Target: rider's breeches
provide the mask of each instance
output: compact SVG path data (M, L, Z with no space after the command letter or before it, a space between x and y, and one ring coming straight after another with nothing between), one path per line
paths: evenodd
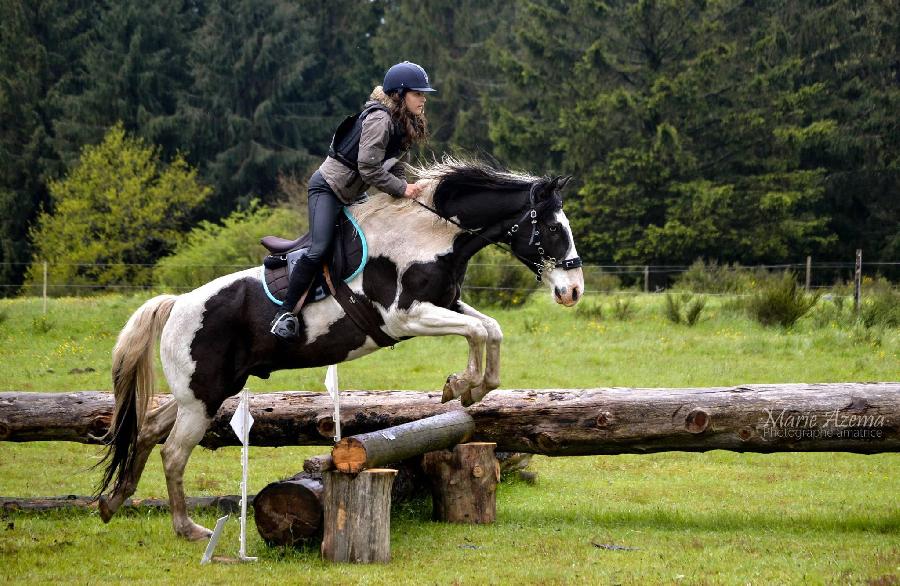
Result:
M311 243L306 256L309 260L321 264L326 259L325 255L330 249L332 242L336 221L343 205L326 182L318 170L311 177L308 187L308 203Z

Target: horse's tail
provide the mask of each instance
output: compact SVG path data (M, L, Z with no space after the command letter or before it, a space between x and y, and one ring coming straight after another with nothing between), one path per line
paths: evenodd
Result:
M130 318L118 337L112 356L112 374L115 403L109 430L103 440L107 447L105 456L98 465L106 464L105 473L96 491L96 496L101 495L115 478L114 490L121 488L133 463L133 458L137 448L138 437L150 402L155 392L155 345L175 303L176 295L160 295L144 303Z

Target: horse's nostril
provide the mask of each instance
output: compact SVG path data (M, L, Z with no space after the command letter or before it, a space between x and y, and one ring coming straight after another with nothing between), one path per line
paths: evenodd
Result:
M577 301L579 298L579 290L576 286L574 289L573 287L572 297L573 301Z
M555 287L554 290L556 297L561 298L565 293L565 288Z

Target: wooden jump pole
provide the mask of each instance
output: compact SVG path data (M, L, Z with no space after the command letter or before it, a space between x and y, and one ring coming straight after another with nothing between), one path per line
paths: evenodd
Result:
M553 456L723 450L760 453L818 451L869 453L900 452L900 382L838 383L763 384L702 388L664 388L526 389L493 391L481 402L465 410L475 420L475 431L470 440L495 442L499 451L523 452ZM0 441L72 441L95 444L106 431L113 406L112 394L92 392L64 393L1 392L0 397ZM255 395L250 443L257 446L332 445L332 440L318 432L317 420L333 411L330 398L322 393L292 392ZM347 391L342 393L343 430L346 435L361 434L460 409L458 402L440 404L440 392L388 391ZM228 424L238 400L231 398L219 410L200 445L213 449L238 443ZM156 396L155 406L171 399L169 395Z
M356 473L366 469L400 461L432 451L451 448L471 436L475 428L475 423L471 415L462 410L458 410L368 433L344 438L333 448L331 455L335 467L338 471L346 473Z

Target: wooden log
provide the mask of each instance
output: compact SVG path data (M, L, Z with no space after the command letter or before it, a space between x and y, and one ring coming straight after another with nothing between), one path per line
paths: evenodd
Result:
M390 561L390 527L391 487L396 471L389 469L370 469L354 475L332 471L324 473L324 533L321 550L324 559L335 562L369 563Z
M431 451L445 449L463 441L473 433L476 423L466 411L459 410L364 434L343 438L332 450L332 459L337 470L346 473L357 473L367 468L373 468L392 462L399 461Z
M254 517L258 531L267 544L274 546L294 546L311 543L322 537L324 497L322 474L333 469L330 456L315 456L304 461L304 471L287 479L270 483L253 499ZM390 465L397 472L391 486L391 503L402 503L427 493L431 489L418 458Z
M616 388L537 390L497 390L467 410L477 425L472 440L496 442L499 450L562 456L569 455L645 453L679 450L696 452L720 449L744 452L826 451L865 453L900 452L900 382L866 383L761 384L730 387L667 389ZM0 440L15 441L63 440L90 443L104 433L112 408L112 397L105 393L36 393L0 392ZM252 395L251 409L255 422L249 437L253 446L329 445L332 439L319 433L316 421L334 411L329 395L320 393L295 392ZM408 391L342 391L342 430L348 437L459 409L455 402L440 404L440 394ZM231 398L222 405L201 444L211 449L239 443L228 424L238 400ZM170 396L159 396L159 404Z
M270 484L263 488L253 500L254 518L259 534L267 544L294 546L321 537L323 508L322 501L324 488L321 476L302 472L290 478Z
M319 474L334 469L334 463L330 454L325 454L323 455L319 455L308 458L304 461L303 467L303 471L308 473Z
M74 509L97 510L97 499L91 496L67 495L50 497L6 497L0 496L0 511L9 512L37 512ZM222 496L186 497L186 505L189 510L209 508L216 510L221 513L238 513L240 509L240 495L226 495ZM122 510L168 510L169 506L168 499L150 498L128 498L122 505ZM252 499L253 495L247 497Z
M496 488L500 478L500 465L494 454L495 443L487 442L475 442L456 445L453 450L444 450L427 453L423 458L423 467L431 482L433 510L433 520L455 523L489 524L494 522L496 517Z

